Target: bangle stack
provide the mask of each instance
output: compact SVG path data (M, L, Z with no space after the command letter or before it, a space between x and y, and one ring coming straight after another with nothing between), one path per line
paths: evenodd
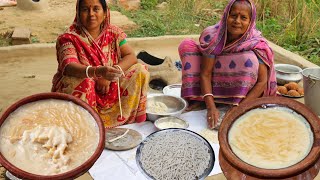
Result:
M103 76L97 76L97 75L96 71L98 67L101 67L99 66L93 67L90 65L88 66L87 66L85 71L87 79L88 78L100 78ZM90 77L89 74L89 68L93 68L93 77Z
M205 97L210 96L214 97L215 96L211 93L206 93L208 94L204 94L202 98L204 99Z
M96 71L98 67L100 67L100 65L95 67L94 68L94 78L101 78L103 76L99 75L101 76L97 76Z

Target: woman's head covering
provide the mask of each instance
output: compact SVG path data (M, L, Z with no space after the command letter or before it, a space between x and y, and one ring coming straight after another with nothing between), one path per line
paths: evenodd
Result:
M126 39L126 34L118 27L110 24L110 15L108 7L105 8L106 16L103 22L100 27L101 29L100 35L95 39L93 38L81 23L79 18L80 2L81 1L77 0L76 9L76 16L72 24L67 31L58 37L56 45L57 53L57 59L59 64L58 68L58 72L54 75L53 82L52 91L57 91L61 88L66 88L61 86L60 80L64 77L63 73L66 66L71 63L77 63L82 64L86 66L112 66L119 63L121 59L120 42ZM117 102L117 88L118 90L117 83L111 81L110 88L114 90L103 97L108 100L105 101L98 98L96 102L99 106L104 107L108 104L109 105ZM80 86L81 90L77 88L77 92L91 90L94 85L89 87L85 86ZM95 95L89 98L94 100L96 97ZM88 103L93 106L96 105ZM93 103L94 101L90 101Z
M82 32L86 34L86 35L90 37L90 35L82 24L80 20L80 0L77 0L76 7L76 15L72 25L71 25L67 31L67 32L71 33L75 33L80 35ZM106 9L104 9L106 15L105 18L100 27L101 28L101 32L108 28L110 25L110 11L106 1L104 0L101 1L105 1L106 5Z
M216 25L212 26L209 27L204 30L200 38L200 47L203 53L206 54L217 55L221 54L224 48L226 43L227 33L227 20L231 9L234 3L240 0L230 0L230 1L224 10L224 13L222 18ZM260 32L256 30L256 9L254 5L251 1L247 0L249 3L251 7L251 20L247 30L243 36L239 39L238 38L237 42L252 38L254 35L257 36L261 36Z
M237 53L247 51L253 51L268 67L268 89L264 91L264 95L276 95L276 81L274 67L273 57L273 53L266 40L256 28L256 8L251 0L246 0L251 6L251 20L247 30L240 38L231 44L226 46L227 34L227 19L229 15L231 9L234 3L240 0L230 0L224 11L222 19L215 25L206 28L202 33L199 39L200 43L199 47L203 55L212 55L216 56L224 54L233 53Z
M102 5L105 15L104 19L100 26L100 33L98 37L94 39L82 24L80 20L80 6L81 0L77 0L76 5L76 15L74 20L72 24L66 31L66 32L59 36L57 40L57 49L64 49L59 47L65 44L72 43L74 47L78 49L77 53L86 53L80 57L80 61L86 61L81 63L88 65L88 61L93 61L93 59L98 59L94 62L91 62L91 65L108 65L117 64L121 58L121 54L119 44L127 37L125 33L118 27L110 24L110 11L107 5L106 0L99 0ZM95 48L96 55L90 51ZM94 56L89 58L88 56Z

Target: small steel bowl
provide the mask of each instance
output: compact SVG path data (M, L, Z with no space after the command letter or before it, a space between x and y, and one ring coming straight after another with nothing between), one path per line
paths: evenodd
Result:
M301 75L302 69L299 67L294 65L286 64L275 64L275 68L276 74L277 83L280 85L282 85L286 84L290 82L294 82L298 83L300 82L302 78L302 73Z
M154 123L154 125L160 130L170 128L181 128L185 129L189 127L189 123L186 121L182 119L172 116L166 116L168 117L164 117L157 119Z
M147 107L146 111L147 115L147 119L153 122L162 117L171 116L178 116L186 109L188 105L187 101L180 97L173 96L161 94L156 94L148 96L147 101ZM155 102L160 102L164 103L167 107L168 108L166 112L164 113L156 113L153 111L152 110L150 106L150 103L154 103Z

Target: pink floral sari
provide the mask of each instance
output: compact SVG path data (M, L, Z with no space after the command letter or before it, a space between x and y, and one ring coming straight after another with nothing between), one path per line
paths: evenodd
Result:
M53 79L52 91L70 94L80 98L94 108L99 113L107 128L118 126L127 123L146 121L146 98L149 79L149 74L145 66L140 64L136 64L129 68L125 73L125 77L120 78L119 85L119 90L116 82L111 82L108 93L104 95L100 94L95 91L95 80L90 78L81 79L63 75L64 70L67 65L71 63L77 63L89 66L111 66L117 64L121 59L119 43L126 38L126 34L119 28L110 24L110 14L108 9L108 14L104 21L101 33L95 40L91 36L81 24L78 15L79 0L77 3L77 15L74 22L66 32L58 37L56 47L57 51L58 69ZM121 99L122 118L120 115L119 98ZM120 97L117 95L120 90Z
M237 0L231 0L224 10L224 14L220 22L213 26L207 27L202 33L199 40L201 44L198 44L191 40L184 40L179 47L179 52L182 62L182 88L181 95L188 100L202 100L201 96L200 79L200 67L202 56L207 56L216 58L216 63L212 75L212 90L216 102L236 105L240 103L246 96L255 84L258 76L258 58L262 60L266 65L268 69L268 78L267 87L264 91L263 96L276 96L276 81L274 67L273 53L266 40L261 36L261 32L257 30L255 26L256 16L256 9L252 2L248 0L250 2L252 11L251 22L245 34L235 42L227 46L226 47L227 29L226 30L227 24L226 23L228 15L233 4Z

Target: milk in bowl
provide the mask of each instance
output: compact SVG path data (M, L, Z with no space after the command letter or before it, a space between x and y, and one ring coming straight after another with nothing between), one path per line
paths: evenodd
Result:
M55 175L67 172L76 168L83 164L93 155L97 148L99 143L99 128L93 116L84 108L72 102L58 99L45 99L28 103L21 106L15 110L9 115L1 126L0 131L0 151L6 160L16 167L29 173L40 175Z
M292 110L286 107L271 107L267 108L262 108L252 109L238 118L231 127L228 134L228 141L232 151L241 160L255 167L266 169L280 169L289 167L298 163L304 159L309 153L312 147L314 139L313 138L313 133L308 122L304 117Z

